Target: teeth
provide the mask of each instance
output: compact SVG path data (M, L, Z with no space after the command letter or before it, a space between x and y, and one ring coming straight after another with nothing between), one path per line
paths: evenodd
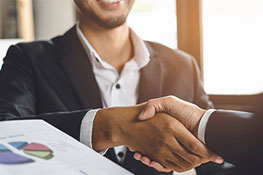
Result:
M100 0L101 2L109 4L112 3L120 2L122 0Z

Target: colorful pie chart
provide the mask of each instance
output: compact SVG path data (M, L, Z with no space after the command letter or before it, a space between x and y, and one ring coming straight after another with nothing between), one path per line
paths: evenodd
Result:
M16 142L9 142L8 144L13 147L29 156L36 157L41 159L48 160L52 159L54 157L53 152L50 148L42 144L33 142L33 143L28 144L28 143L23 141L20 141ZM0 144L0 164L13 165L31 163L36 161L32 159L24 156L22 154L20 155L11 151L9 148L2 144Z

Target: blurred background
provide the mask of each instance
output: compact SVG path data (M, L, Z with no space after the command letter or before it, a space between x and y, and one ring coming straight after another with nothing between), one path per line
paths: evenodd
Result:
M133 8L128 18L128 23L133 30L143 39L158 42L175 49L179 48L193 55L196 59L201 70L201 74L206 92L209 93L211 98L218 107L250 110L251 106L247 106L247 102L253 104L258 100L259 93L263 91L263 79L259 77L263 76L263 53L261 49L263 38L263 1L261 0L136 0ZM48 39L62 34L75 24L77 20L76 13L73 0L0 0L0 65L4 57L9 46L18 42Z

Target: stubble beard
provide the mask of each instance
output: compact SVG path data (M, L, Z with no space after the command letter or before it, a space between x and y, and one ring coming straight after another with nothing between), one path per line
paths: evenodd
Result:
M91 12L88 12L88 15L97 25L106 29L112 29L118 27L122 25L126 22L128 14L129 13L125 14L121 15L121 16L109 18L103 18L101 17L93 11L89 11Z

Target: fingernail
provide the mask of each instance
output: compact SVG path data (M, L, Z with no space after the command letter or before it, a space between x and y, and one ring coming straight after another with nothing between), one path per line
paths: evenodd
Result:
M222 164L224 162L223 158L219 157L218 157L215 162L219 164Z
M134 156L134 157L137 161L139 158L138 154L135 153Z

